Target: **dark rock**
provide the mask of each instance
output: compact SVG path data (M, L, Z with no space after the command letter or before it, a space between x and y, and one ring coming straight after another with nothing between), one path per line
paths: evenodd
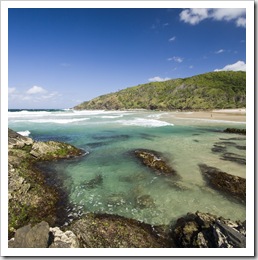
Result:
M246 150L246 146L244 145L245 146L237 145L235 147L240 150Z
M212 152L217 153L221 153L226 152L226 147L225 146L217 145L213 145L213 146L212 150L211 148Z
M245 202L246 198L246 179L223 172L217 168L208 166L204 164L199 164L199 167L204 178L212 188L223 192L241 201L241 202Z
M107 134L103 133L105 134L99 134L92 136L93 139L98 140L106 140L111 139L113 141L124 141L130 138L130 135L123 134L119 135L113 135Z
M239 134L246 135L246 129L242 129L232 128L228 128L224 130L224 132L229 133Z
M246 163L246 159L240 155L233 153L224 153L220 159L228 161L236 162L236 163L245 165Z
M126 199L126 195L123 193L112 193L114 194L107 195L106 200L106 204L109 205L113 206L114 207L124 205L126 202L125 197Z
M234 141L232 140L237 141L241 140L239 141L246 140L246 138L239 137L235 137L233 138L219 138L220 140L231 141L231 140Z
M15 234L14 241L12 241L11 246L9 243L9 247L20 248L45 248L48 246L49 234L49 226L47 222L42 221L42 222L38 224L33 227L30 225L25 226L17 230Z
M97 148L113 143L111 142L107 142L109 141L105 142L97 142L87 143L87 147L88 146L91 148Z
M80 243L80 247L87 248L157 248L172 247L172 241L165 232L155 227L135 220L122 217L114 215L104 214L94 214L90 213L85 215L79 220L75 221L69 226L69 230L71 230L79 239Z
M140 159L143 164L148 167L155 171L155 172L157 175L168 176L175 176L178 174L177 173L174 169L169 166L161 156L161 155L154 151L142 149L138 149L140 150L135 150L134 153L137 158Z
M244 223L237 221L235 222L207 213L196 212L195 214L189 213L185 216L177 220L176 224L171 226L171 235L177 247L184 248L242 248L246 247L246 233Z
M98 175L89 181L85 181L81 184L86 188L89 189L93 189L98 187L98 186L102 185L103 181L103 176L100 174L98 174Z
M138 196L136 199L136 206L140 207L141 208L151 208L155 207L155 204L153 198L149 195L140 195L142 196Z
M234 146L237 144L235 142L225 141L221 142L216 142L215 145L221 145L230 146Z

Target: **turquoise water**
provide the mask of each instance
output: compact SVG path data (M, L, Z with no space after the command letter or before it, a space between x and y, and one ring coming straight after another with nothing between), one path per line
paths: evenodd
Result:
M200 173L198 164L203 163L220 169L226 172L242 177L246 177L246 167L236 162L221 160L222 153L211 151L214 144L225 146L227 152L233 153L246 157L244 147L246 143L245 137L221 132L225 127L232 127L245 128L245 124L219 121L199 121L191 119L181 119L175 118L173 113L137 111L79 111L67 110L63 111L23 111L9 112L9 128L40 141L52 140L65 141L85 150L89 153L83 157L79 158L51 163L48 167L54 175L61 179L68 194L69 201L81 208L85 212L111 213L133 218L152 224L167 224L186 213L199 211L208 212L234 220L245 220L246 210L244 205L208 187ZM141 164L133 155L132 151L139 148L155 150L162 153L169 163L178 173L180 177L175 179L156 175L152 171ZM231 138L238 140L227 140Z

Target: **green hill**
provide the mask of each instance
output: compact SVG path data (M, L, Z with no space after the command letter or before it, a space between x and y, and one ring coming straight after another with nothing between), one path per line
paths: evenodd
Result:
M99 109L112 110L135 109L166 110L201 110L212 109L235 108L246 107L246 73L242 71L221 71L219 72L212 72L194 76L193 77L176 79L160 82L153 82L124 89L120 91L100 96L89 101L84 102L74 107L75 110Z

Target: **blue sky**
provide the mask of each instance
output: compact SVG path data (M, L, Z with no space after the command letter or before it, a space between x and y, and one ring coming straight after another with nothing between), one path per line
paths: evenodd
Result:
M152 81L160 81L169 79L189 77L194 75L217 70L245 70L246 56L246 30L245 9L232 9L228 8L210 9L176 9L154 8L94 9L86 8L72 9L68 8L60 9L22 8L16 9L9 8L8 37L8 108L69 108L100 95L117 91L121 89Z

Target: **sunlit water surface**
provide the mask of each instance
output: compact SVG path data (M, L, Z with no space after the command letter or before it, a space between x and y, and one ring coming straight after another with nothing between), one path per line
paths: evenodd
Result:
M223 133L222 130L228 127L245 128L245 124L219 121L213 122L208 120L180 119L175 118L173 113L137 111L79 111L65 110L63 111L23 111L9 112L9 127L16 131L40 141L55 140L67 142L85 150L88 154L80 158L50 163L47 167L53 176L62 180L63 187L68 193L69 201L78 206L85 212L112 213L132 218L152 224L167 224L186 213L199 211L208 212L234 220L242 220L246 218L245 205L240 203L209 187L201 175L198 164L203 163L220 169L225 172L246 178L246 166L230 161L221 160L222 153L212 152L213 145L219 142L229 142L218 145L226 146L227 152L234 153L245 157L245 150L238 147L244 147L246 143L245 136ZM139 148L155 150L163 154L170 166L176 170L180 178L158 176L150 169L141 164L134 156L132 152Z

